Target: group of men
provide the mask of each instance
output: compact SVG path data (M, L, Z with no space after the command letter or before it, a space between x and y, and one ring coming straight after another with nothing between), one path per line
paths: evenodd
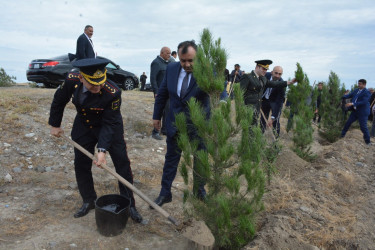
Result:
M120 110L122 101L120 88L106 76L108 60L95 58L91 38L93 31L92 26L88 25L77 41L77 60L73 62L73 66L79 68L79 73L69 73L65 81L56 91L51 106L49 121L52 136L60 137L64 132L61 126L63 114L66 105L71 99L76 108L77 112L71 133L72 139L93 154L97 147L97 159L93 163L99 167L106 164L106 153L110 154L117 173L129 182L133 184L133 177L127 152L122 117ZM160 137L160 131L166 135L167 149L161 182L161 190L154 202L159 206L172 201L171 185L176 175L181 153L177 143L178 131L175 125L175 115L182 112L189 117L188 101L193 97L202 106L208 120L210 113L210 104L209 95L199 88L193 74L193 65L197 50L197 46L194 41L183 41L177 47L179 62L171 62L171 50L167 47L162 48L159 55L151 64L151 82L154 92L155 102L153 114L153 137L157 139L156 133ZM267 73L272 60L258 60L254 69L248 74L239 71L239 64L232 75L233 82L238 82L244 93L245 104L253 107L255 111L254 123L258 121L261 107L266 116L272 110L271 121L267 123L266 119L262 120L263 128L272 124L279 134L279 125L278 120L283 102L285 87L290 84L294 84L297 80L287 81L282 80L283 69L279 66L274 67L271 73ZM74 166L79 191L83 200L83 204L74 215L75 219L84 216L95 207L96 194L91 170L93 161L75 148ZM120 195L130 199L130 215L133 220L138 223L142 221L142 217L137 211L132 191L119 182ZM204 201L206 196L205 181L193 172L194 181L193 192L196 197ZM205 150L205 145L188 117L187 124L189 137L198 141L198 149ZM353 93L354 101L349 104L359 111L361 97L360 93ZM350 125L352 121L360 117L356 116L350 120ZM360 82L362 88L363 81Z

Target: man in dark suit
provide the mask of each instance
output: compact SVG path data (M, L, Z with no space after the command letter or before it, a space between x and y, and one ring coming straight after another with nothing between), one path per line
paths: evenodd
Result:
M280 122L279 122L281 114L282 107L285 99L285 87L278 87L274 88L266 88L263 95L262 100L261 108L267 120L269 117L270 111L272 111L271 117L271 121L269 123L261 116L261 127L263 134L267 127L272 125L274 130L275 136L278 137L280 133ZM283 81L282 76L283 72L283 68L280 66L275 66L271 72L267 72L265 76L267 80L274 81Z
M78 37L77 41L76 50L76 56L77 60L88 58L94 58L97 56L96 55L94 51L94 46L92 41L91 38L93 34L93 28L91 25L87 25L84 30L84 33Z
M257 124L263 95L265 89L270 87L274 88L279 87L285 88L287 85L294 84L296 81L295 77L292 81L271 81L266 78L265 75L266 74L270 64L272 64L272 60L259 60L255 61L256 65L255 69L249 74L244 74L241 79L240 84L241 89L244 91L244 99L245 105L251 105L254 109L254 117L253 124Z
M180 61L179 63L172 63L167 66L165 77L159 89L155 102L153 118L153 124L156 129L160 129L162 112L168 98L170 102L170 109L167 115L166 121L167 135L167 149L161 184L161 190L159 195L155 201L159 206L172 201L171 186L176 174L181 155L181 151L178 146L177 141L178 132L175 123L175 115L183 111L187 117L188 132L190 139L198 139L200 142L197 150L206 149L198 136L196 130L189 117L188 101L193 97L201 104L206 113L208 118L210 111L210 104L209 95L201 90L198 86L192 72L193 60L196 54L197 45L193 41L186 41L178 44L178 54ZM194 181L193 193L200 199L204 199L206 194L204 187L204 182L196 173L197 169L194 160L194 169L193 173Z
M345 106L352 109L352 111L341 133L341 137L344 137L349 128L354 121L358 120L364 139L366 144L370 145L370 137L367 125L367 119L370 113L370 105L369 101L371 94L366 88L366 80L361 78L358 82L358 88L353 91L347 95L342 96L343 99L352 98L351 102L347 103Z
M171 61L170 59L171 57L171 52L170 48L166 47L162 47L162 48L159 55L152 61L151 65L150 76L150 80L152 88L154 93L154 97L156 97L161 84L164 78L165 73L167 66ZM168 111L169 104L167 103L165 107L165 111L163 113L163 120L161 129L161 133L166 133L165 122L165 115ZM162 137L160 135L160 130L156 130L155 127L152 132L152 136L153 138L158 140L162 140Z
M102 164L106 164L106 152L110 154L117 173L131 183L133 183L133 178L129 160L127 154L126 145L123 134L124 134L123 121L120 111L121 101L121 90L116 84L107 79L105 66L110 62L105 59L97 59L92 58L74 61L73 66L79 68L80 73L69 73L65 81L57 90L54 96L50 111L49 124L51 127L51 134L59 138L64 132L60 126L62 121L64 109L67 103L71 100L76 107L77 112L71 133L72 139L84 148L93 154L96 145L98 150L97 161L93 161L99 168ZM84 216L92 209L95 208L95 202L97 195L95 191L91 169L92 165L92 160L81 152L75 148L74 150L75 156L74 162L76 178L79 191L83 200L83 205L74 215L75 219ZM130 215L133 220L139 223L142 221L142 216L136 211L134 197L132 191L119 182L120 195L130 198Z

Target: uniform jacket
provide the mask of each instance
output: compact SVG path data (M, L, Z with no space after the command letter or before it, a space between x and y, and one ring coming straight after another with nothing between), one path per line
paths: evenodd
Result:
M241 79L240 84L241 89L244 91L244 100L246 105L252 105L258 112L260 109L260 107L264 90L268 87L286 87L288 82L284 81L269 81L266 77L262 76L258 79L254 71L254 70L249 74L244 74Z
M77 41L76 52L76 56L77 60L81 59L90 58L95 58L95 53L93 48L90 42L85 34L84 33L78 37Z
M353 103L354 111L352 111L357 113L357 115L364 116L368 116L370 113L370 105L369 100L371 96L371 94L368 90L367 88L364 88L358 96L357 98L358 88L356 89L347 95L345 95L341 98L346 99L351 98Z
M57 90L54 96L50 111L49 124L54 127L60 127L61 125L64 109L67 103L71 100L75 106L77 111L71 134L73 141L88 133L94 133L98 139L98 143L97 147L107 149L110 147L113 136L123 136L123 126L122 117L120 112L121 100L121 91L116 84L109 80L106 81L100 93L94 94L88 91L86 92L87 96L81 105L80 100L82 93L83 84L79 81L78 73L69 73L65 81Z
M155 94L158 93L158 90L163 80L167 66L170 62L171 61L166 61L162 58L159 56L158 56L151 62L150 79L151 85Z
M268 100L275 105L271 105L272 109L272 113L274 117L278 117L277 116L281 110L283 104L285 99L285 87L275 87L277 88L272 88L272 90ZM272 75L271 74L270 72L267 72L265 76L268 79L266 80L270 80ZM277 81L283 81L283 79L281 78ZM263 102L265 100L264 96L263 98ZM265 90L264 93L266 90L265 88Z
M173 137L176 133L177 129L175 126L175 115L181 112L184 112L188 119L187 121L188 125L192 123L189 118L189 113L188 106L187 102L193 97L201 104L203 108L206 113L208 118L210 114L210 102L209 95L201 90L198 86L195 79L193 75L190 80L189 86L185 95L182 99L177 93L177 87L178 79L181 69L181 64L178 62L169 64L166 70L165 78L162 82L155 100L154 110L153 117L154 120L159 120L161 119L164 107L169 97L170 103L170 107L169 111L167 115L166 122L167 136Z

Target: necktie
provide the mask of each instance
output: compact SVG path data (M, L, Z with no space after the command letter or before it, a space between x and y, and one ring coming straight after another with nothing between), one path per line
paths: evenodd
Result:
M190 73L186 73L186 74L182 82L180 94L180 96L182 99L185 95L188 88L189 76Z
M272 89L273 88L267 88L263 96L264 97L267 99L269 99Z
M356 95L354 99L354 103L356 103L360 93L361 93L362 90L359 90Z

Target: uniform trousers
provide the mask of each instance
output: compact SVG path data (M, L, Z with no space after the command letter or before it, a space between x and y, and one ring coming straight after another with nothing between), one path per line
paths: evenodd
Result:
M92 160L87 156L75 148L74 150L75 154L74 164L75 166L75 171L78 188L84 203L95 201L97 197L94 187L94 184L92 174ZM130 161L127 154L126 144L122 133L120 134L114 134L112 137L112 145L106 150L110 155L115 168L116 172L130 183L133 184L133 178L130 166ZM80 136L77 138L71 138L91 153L94 154L95 147L98 141L98 136L100 129L93 129L85 128L85 126L80 126ZM133 192L121 183L118 182L120 194L130 199L131 201L131 206L134 207L135 203Z

